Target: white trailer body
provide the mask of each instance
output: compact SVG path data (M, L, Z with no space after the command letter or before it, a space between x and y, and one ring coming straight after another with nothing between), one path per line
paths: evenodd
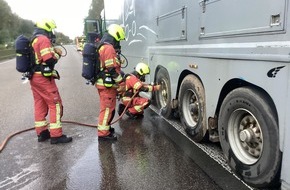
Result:
M210 141L220 141L225 156L229 164L239 177L252 186L262 188L281 184L281 190L290 189L290 101L290 27L288 23L290 19L290 7L289 0L157 0L116 0L117 8L112 0L107 0L105 4L106 13L113 13L108 10L114 7L115 22L124 26L126 34L126 42L121 42L122 52L129 59L129 66L127 72L131 72L135 65L141 61L149 64L151 69L149 80L162 84L162 90L154 94L154 101L157 106L162 109L162 114L166 117L178 116L185 129L196 142L200 142L208 132ZM113 19L109 14L105 18Z

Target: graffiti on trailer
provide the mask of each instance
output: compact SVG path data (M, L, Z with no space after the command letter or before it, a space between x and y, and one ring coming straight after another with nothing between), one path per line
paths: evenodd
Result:
M123 25L124 23L125 29L126 39L128 42L128 44L129 46L135 43L141 43L148 38L143 34L144 32L144 30L148 31L156 36L157 36L156 32L152 29L149 27L145 25L141 25L139 26L140 23L136 23L135 16L136 18L136 11L135 0L127 0L129 1L124 1L126 2L124 6Z

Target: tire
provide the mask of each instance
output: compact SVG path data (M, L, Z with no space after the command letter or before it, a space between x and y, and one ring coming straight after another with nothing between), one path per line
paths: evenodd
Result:
M281 161L281 153L279 149L279 132L276 115L273 111L273 107L266 95L256 89L249 87L242 87L234 90L227 95L222 104L218 120L219 137L223 152L230 166L238 176L246 182L254 187L262 188L263 187L276 186L279 177Z
M159 91L155 91L154 94L155 98L155 102L157 106L157 108L161 109L161 115L165 117L165 118L169 118L170 117L172 112L171 103L171 92L169 76L168 72L164 68L160 68L157 73L156 78L156 83L161 85L161 87Z
M205 93L204 88L200 80L193 75L189 75L184 78L181 84L179 95L179 109L180 119L186 131L196 143L202 141L206 133L206 129L205 106Z

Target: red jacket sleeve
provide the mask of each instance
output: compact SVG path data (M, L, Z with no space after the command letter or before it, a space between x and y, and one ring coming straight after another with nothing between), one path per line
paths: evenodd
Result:
M47 36L42 35L35 38L37 39L34 40L32 45L34 49L36 57L36 61L39 63L45 62L50 59L55 59L57 63L57 61L60 57L54 50L49 39L49 38L45 37Z
M126 80L126 90L133 89L133 91L134 93L139 90L142 86L142 82L135 76L133 75L131 75L127 77Z
M101 66L103 69L107 71L111 69L109 68L115 68L116 74L117 75L113 76L113 80L117 83L118 83L122 82L121 69L121 65L119 60L117 57L116 51L115 50L112 45L108 44L104 44L100 49L99 52L100 56Z

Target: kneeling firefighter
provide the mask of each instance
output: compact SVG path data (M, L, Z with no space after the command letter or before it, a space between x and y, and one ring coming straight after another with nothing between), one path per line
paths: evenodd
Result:
M129 104L128 108L126 111L126 115L130 118L135 119L141 116L142 117L145 109L150 105L150 101L148 98L140 97L139 94L140 91L147 92L157 91L160 90L160 85L151 85L144 83L145 81L145 75L149 74L150 73L150 69L148 65L144 63L141 62L136 65L135 70L130 74L126 74L125 77L125 91L122 95L121 102L123 102L119 104L118 113L120 116L123 111L125 107ZM136 93L137 93L134 97L132 96Z
M43 19L35 24L36 27L33 34L34 38L32 42L32 46L35 58L35 62L33 65L33 74L30 83L34 99L34 104L35 126L36 132L38 136L38 141L41 142L51 138L51 144L64 143L72 142L72 138L62 134L61 118L63 114L63 109L62 102L57 86L55 82L55 78L59 79L58 72L54 69L55 65L61 57L62 51L59 49L53 47L52 42L55 38L54 32L53 30L57 27L54 21L50 19ZM49 124L46 120L46 117L49 113Z
M100 69L100 73L96 81L95 85L98 90L98 93L100 97L100 110L98 120L98 136L99 140L116 140L117 138L114 132L114 128L111 128L110 123L114 117L115 113L117 91L123 80L121 73L121 62L119 59L118 53L120 52L120 41L125 39L125 33L122 27L116 24L113 24L108 27L108 31L104 35L101 40L102 45L99 49Z

